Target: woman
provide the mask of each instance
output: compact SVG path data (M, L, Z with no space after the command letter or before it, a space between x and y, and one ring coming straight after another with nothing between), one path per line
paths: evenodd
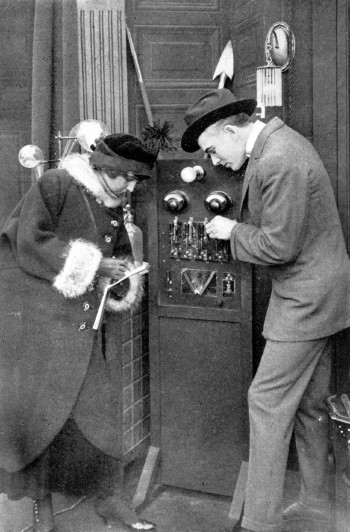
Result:
M91 155L72 154L65 158L58 169L48 170L30 189L9 217L0 236L0 307L2 315L0 322L0 490L10 498L32 497L34 501L34 532L52 532L54 528L51 492L92 494L96 496L96 512L108 524L123 524L125 530L152 530L154 525L138 518L137 514L123 502L118 493L119 454L115 443L120 428L116 419L117 398L103 354L103 348L100 336L92 327L100 301L102 288L112 279L119 279L130 269L134 268L130 241L123 223L122 203L128 190L132 191L138 182L149 178L159 151L151 151L135 136L115 133L99 141ZM105 310L115 312L132 308L140 302L142 295L142 281L140 275L131 277L125 293L111 293Z

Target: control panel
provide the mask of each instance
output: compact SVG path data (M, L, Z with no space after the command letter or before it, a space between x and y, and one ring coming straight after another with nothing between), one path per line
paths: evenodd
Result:
M194 260L200 260L206 262L228 262L230 255L230 245L228 241L210 239L205 231L205 227L208 222L208 218L205 218L203 222L194 221L193 217L189 217L188 221L179 221L179 217L175 216L173 220L169 222L169 251L170 257L177 259Z
M214 168L210 160L204 160L199 164L187 160L174 163L175 172L168 172L157 182L159 238L158 242L160 258L160 296L162 303L206 307L235 308L239 303L240 281L240 265L231 260L230 241L209 238L205 229L207 223L216 215L226 216L232 218L238 215L241 184L244 175L220 168ZM158 168L162 167L161 161Z

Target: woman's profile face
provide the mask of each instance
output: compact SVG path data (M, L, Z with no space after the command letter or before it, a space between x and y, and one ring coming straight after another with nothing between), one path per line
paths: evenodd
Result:
M136 178L130 173L126 174L128 176L120 175L115 176L115 172L112 178L107 171L102 169L97 172L98 178L106 193L112 198L116 200L120 200L117 204L119 205L124 197L127 191L133 191L137 182Z

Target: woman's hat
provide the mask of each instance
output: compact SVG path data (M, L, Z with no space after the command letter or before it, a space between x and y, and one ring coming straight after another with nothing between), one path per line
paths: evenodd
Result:
M148 151L138 138L128 134L121 133L109 135L98 141L95 148L90 157L90 164L98 168L100 168L120 171L122 173L131 172L139 180L150 178L152 169L157 158L158 153Z
M92 147L93 151L90 157L90 164L98 168L111 169L124 173L131 172L137 180L147 179L151 177L151 172L154 165L161 150L167 151L176 150L177 139L171 135L172 125L168 122L161 123L156 121L153 125L147 125L141 133L141 139L132 135L121 133L109 135L97 141L96 146Z
M200 149L197 140L206 128L220 120L240 113L245 113L251 116L255 109L257 104L256 100L252 99L237 100L230 90L226 89L216 89L205 94L189 107L185 116L185 121L188 126L182 137L181 144L182 149L187 152L194 152Z

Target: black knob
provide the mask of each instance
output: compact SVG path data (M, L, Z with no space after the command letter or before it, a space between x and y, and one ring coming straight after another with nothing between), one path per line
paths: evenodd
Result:
M208 195L204 202L207 209L212 212L216 214L220 214L226 211L230 207L232 206L232 201L229 195L224 192L220 191L214 191Z
M165 196L163 200L164 205L167 210L173 213L178 213L186 209L189 204L189 200L187 196L184 192L180 191L172 191Z
M210 203L210 209L215 212L220 212L222 207L222 206L219 200L217 199L213 199Z
M173 198L168 200L167 205L168 210L172 212L175 212L179 210L179 202L175 199Z

